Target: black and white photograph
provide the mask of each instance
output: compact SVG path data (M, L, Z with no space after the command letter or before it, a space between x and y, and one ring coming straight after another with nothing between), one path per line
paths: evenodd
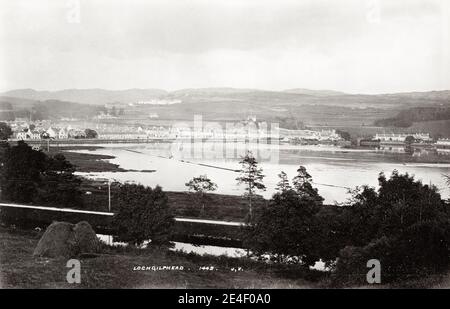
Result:
M324 289L450 289L450 1L441 0L0 0L0 289L178 289L173 304L273 304L275 290ZM222 290L219 297L189 291Z

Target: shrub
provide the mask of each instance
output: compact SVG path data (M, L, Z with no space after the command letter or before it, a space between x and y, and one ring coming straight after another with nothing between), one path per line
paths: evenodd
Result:
M384 236L374 240L364 247L347 247L340 251L333 277L335 283L343 285L354 284L364 284L368 270L366 263L371 259L378 259L381 265L382 283L387 283L402 280L421 277L441 272L447 269L450 264L449 253L450 243L449 222L427 221L412 225L403 231L400 235L388 237Z
M140 245L147 240L151 240L151 245L163 245L168 243L171 235L174 224L174 218L172 210L168 207L168 200L166 195L159 186L152 188L134 184L125 184L120 186L117 195L117 199L118 213L114 216L113 225L116 230L117 240L130 243L136 245Z
M252 251L254 255L263 258L269 255L273 261L282 262L297 263L307 265L312 265L319 260L318 251L318 243L320 239L317 229L317 223L314 216L318 209L315 201L303 196L292 190L288 190L280 193L276 193L270 201L268 206L263 208L260 215L255 218L252 225L247 228L244 240L244 245Z

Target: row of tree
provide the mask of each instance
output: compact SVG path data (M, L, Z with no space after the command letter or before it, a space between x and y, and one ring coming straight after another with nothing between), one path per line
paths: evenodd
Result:
M75 170L73 166L61 153L54 156L48 156L44 152L35 150L23 141L19 141L17 145L12 147L6 142L0 142L0 178L1 200L30 204L47 205L59 207L82 207L81 193L79 187L81 180L73 174Z
M446 106L432 106L430 107L415 107L404 110L399 112L395 117L377 120L374 124L377 126L400 127L409 127L415 122L427 121L438 120L446 120L450 119L450 107Z

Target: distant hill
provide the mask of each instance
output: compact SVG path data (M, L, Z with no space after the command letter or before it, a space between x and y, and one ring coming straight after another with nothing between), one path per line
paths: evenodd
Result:
M15 120L15 117L13 109L11 103L4 101L0 100L0 121L10 121Z
M258 92L263 90L253 89L241 88L221 87L215 88L196 88L182 89L173 91L168 94L169 96L178 97L197 95L222 95L239 94L253 92Z
M181 104L163 105L137 105L133 107L126 108L123 116L131 121L146 120L151 115L157 114L159 119L186 120L192 119L193 115L202 115L205 120L212 120L223 121L244 119L251 114L261 120L285 122L289 120L302 122L306 125L339 126L361 126L372 125L376 120L392 118L401 111L411 108L445 106L450 104L450 91L438 91L407 93L370 95L364 94L350 94L329 90L309 90L300 88L283 91L273 91L254 89L217 87L219 88L205 88L183 89L169 92L164 90L150 89L109 90L99 89L73 89L57 91L38 91L31 89L24 89L9 91L0 95L0 99L10 103L15 111L24 110L42 105L46 105L49 117L55 117L69 114L75 117L81 116L88 117L101 112L98 108L104 108L105 103L127 103L157 99L174 100L180 100ZM54 101L45 103L48 99Z
M346 95L346 93L337 91L329 90L313 90L301 88L297 88L293 89L289 89L282 91L287 93L302 94L314 96L333 96Z
M0 96L0 120L13 120L16 118L31 118L32 120L53 119L59 119L63 117L70 118L87 119L97 115L102 112L106 112L106 109L102 106L78 103L56 100L48 100L42 101L10 97Z
M203 88L183 89L170 92L158 89L138 89L116 90L94 89L69 89L57 91L38 91L31 89L20 89L10 91L0 94L2 96L39 101L56 100L81 103L85 104L102 105L115 102L126 103L136 102L141 100L164 99L178 99L186 104L209 103L207 104L222 103L231 104L230 108L237 108L239 104L250 105L287 108L302 105L317 105L340 106L364 108L368 107L375 108L385 108L400 107L405 108L415 106L446 104L450 102L450 91L441 91L419 92L372 95L358 94L351 94L330 90L312 90L300 88L278 91L271 91L254 89L217 87L219 88Z
M450 90L442 90L444 91L440 91L418 92L408 92L402 93L386 94L383 96L392 97L399 97L412 99L431 100L438 100L447 101L447 103L450 103Z
M152 89L138 89L116 90L92 89L69 89L57 91L38 91L31 89L19 89L10 91L0 94L0 95L41 101L48 100L57 100L74 102L86 104L103 105L107 103L118 102L126 103L135 102L141 100L146 100L163 97L167 95L166 90Z

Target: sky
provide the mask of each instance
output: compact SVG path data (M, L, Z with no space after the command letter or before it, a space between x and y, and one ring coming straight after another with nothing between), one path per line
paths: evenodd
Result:
M217 87L253 88L275 90L294 88L327 89L356 93L385 93L450 89L450 4L446 0L189 0L0 0L0 91L22 88L33 88L39 90L55 90L73 88L103 88L107 89L156 88L171 90L186 88Z

